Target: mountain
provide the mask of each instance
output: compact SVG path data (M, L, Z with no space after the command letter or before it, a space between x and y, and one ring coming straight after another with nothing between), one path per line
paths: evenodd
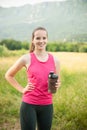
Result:
M34 5L30 5L30 4L18 7L12 7L8 8L0 7L0 39L10 38L18 40L31 40L31 36L33 29L39 26L43 26L44 27L48 30L49 38L50 41L56 41L60 40L64 41L68 40L77 41L87 41L87 0L65 0L67 1L57 2L58 1L51 2L47 2L39 3Z

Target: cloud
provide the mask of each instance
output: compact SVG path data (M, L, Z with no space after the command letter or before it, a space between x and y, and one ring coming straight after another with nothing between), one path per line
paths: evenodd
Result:
M0 6L7 7L9 7L14 6L12 7L17 6L21 6L27 4L35 4L40 2L51 1L66 1L64 0L3 0L1 1L0 2Z

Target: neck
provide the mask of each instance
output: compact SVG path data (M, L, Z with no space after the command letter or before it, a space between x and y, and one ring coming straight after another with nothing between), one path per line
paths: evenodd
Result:
M39 55L43 55L47 54L46 50L39 51L35 50L34 52L35 54L41 56Z
M44 50L45 51L36 51L35 49L34 53L36 56L38 60L43 62L47 61L48 57L48 53Z

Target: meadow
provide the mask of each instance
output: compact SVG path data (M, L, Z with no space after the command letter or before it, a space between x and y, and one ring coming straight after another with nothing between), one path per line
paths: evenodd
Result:
M87 130L87 53L63 52L53 52L52 54L58 58L60 62L61 70L61 86L57 92L57 93L53 95L54 109L53 121L52 130ZM0 130L20 130L19 119L19 111L21 103L21 98L22 96L23 95L18 92L6 81L4 77L5 73L10 66L16 61L21 54L26 53L24 52L23 52L15 51L10 54L13 54L7 57L0 57ZM26 85L26 74L25 69L22 69L16 76L17 80L24 86Z

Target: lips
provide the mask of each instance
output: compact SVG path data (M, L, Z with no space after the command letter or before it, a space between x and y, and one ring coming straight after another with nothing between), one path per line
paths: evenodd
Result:
M36 43L40 46L43 46L47 43Z

